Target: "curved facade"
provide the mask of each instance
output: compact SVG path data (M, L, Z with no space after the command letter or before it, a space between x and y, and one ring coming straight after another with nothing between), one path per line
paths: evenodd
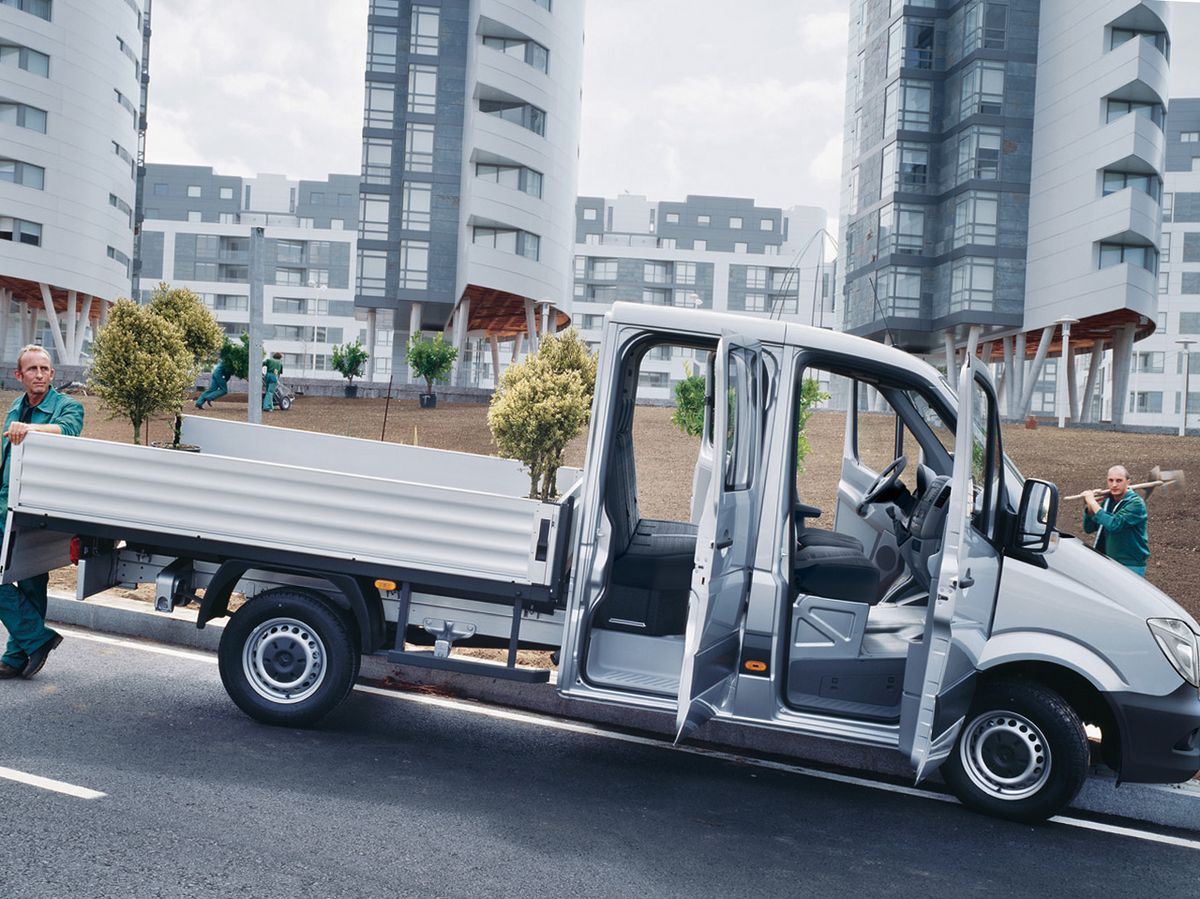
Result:
M463 381L490 381L500 367L500 340L515 341L505 358L515 358L523 346L534 346L539 328L565 323L572 286L574 221L582 73L583 4L542 0L373 0L369 20L363 178L356 305L367 312L369 344L389 320L396 331L394 370L406 374L403 355L409 332L447 328L463 354Z
M87 321L98 319L114 299L129 294L135 196L142 39L142 4L137 0L21 0L0 5L0 224L0 287L4 290L2 347L9 352L22 343L39 339L54 349L58 363L77 363L88 332Z

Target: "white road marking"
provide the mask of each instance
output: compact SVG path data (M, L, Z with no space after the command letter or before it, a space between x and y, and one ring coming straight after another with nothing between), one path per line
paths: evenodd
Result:
M102 792L60 781L0 766L0 778L83 799L95 799L104 798L107 794Z
M718 760L904 795L927 800L956 803L956 799L946 794L850 775L688 745L673 745L660 738L646 737L609 730L581 722L559 719L449 698L380 688L356 683L356 691L380 697L579 734L625 743L675 751ZM1054 823L1200 851L1200 841L1066 816L1057 816L1049 820ZM100 635L89 632L62 628L73 636L106 644L131 648L147 652L216 664L217 656L207 653L180 650Z

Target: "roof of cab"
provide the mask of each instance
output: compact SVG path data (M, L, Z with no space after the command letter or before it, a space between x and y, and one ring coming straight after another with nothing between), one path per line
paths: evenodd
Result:
M942 377L940 372L918 357L875 341L837 331L753 316L704 310L618 302L613 304L609 315L613 321L636 326L718 337L724 334L736 334L759 342L810 348L874 361L922 373L936 383Z

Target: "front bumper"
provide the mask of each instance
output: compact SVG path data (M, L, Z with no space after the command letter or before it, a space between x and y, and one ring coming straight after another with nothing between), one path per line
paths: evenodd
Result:
M1120 781L1139 783L1177 783L1189 780L1200 771L1200 691L1184 681L1181 686L1170 694L1158 697L1132 692L1104 694L1114 715L1121 737Z

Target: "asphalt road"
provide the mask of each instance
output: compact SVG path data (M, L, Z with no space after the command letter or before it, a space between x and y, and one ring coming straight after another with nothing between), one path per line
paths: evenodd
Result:
M261 727L242 715L224 695L213 657L72 632L35 681L0 683L0 757L0 791L0 893L20 897L385 896L521 897L942 896L1195 896L1200 882L1200 833L1175 834L1173 843L1061 824L1030 827L980 817L959 806L731 759L672 750L654 742L610 738L586 726L554 727L484 707L407 701L358 690L319 730L301 731ZM106 794L84 799L14 780L20 771Z

